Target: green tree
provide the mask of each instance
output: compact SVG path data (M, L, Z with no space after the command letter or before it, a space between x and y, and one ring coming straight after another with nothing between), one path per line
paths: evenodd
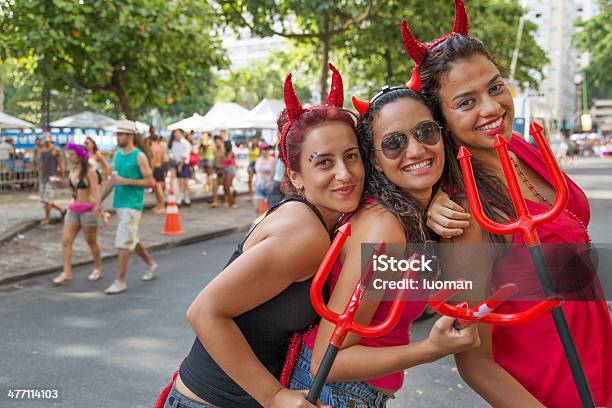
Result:
M115 100L125 116L133 120L138 109L145 111L154 107L163 108L169 103L193 96L206 84L212 87L212 68L225 66L219 42L212 37L214 14L208 3L195 0L125 0L118 2L99 0L82 1L74 0L0 0L0 61L10 56L17 57L31 56L35 59L33 71L49 90L75 86L90 91L94 102L103 103L109 99Z
M322 0L285 0L281 1L273 0L217 0L220 11L226 23L235 28L248 27L253 34L261 36L277 35L305 43L315 44L319 47L320 93L322 100L327 93L328 65L333 40L341 34L352 32L373 18L384 6L385 0L354 0L350 1Z
M43 79L33 73L34 58L25 58L18 60L9 60L4 62L5 80L4 86L5 92L5 111L11 114L41 126L46 126L43 97L45 93L45 83ZM65 85L59 89L48 89L49 95L49 122L65 116L86 110L90 110L116 117L120 113L112 100L98 101L94 99L91 91Z
M599 4L601 12L594 17L586 21L579 22L580 31L575 34L574 39L576 45L580 51L590 51L590 60L589 65L585 68L584 73L589 86L590 96L596 98L603 98L612 96L612 75L609 68L612 67L612 3L601 0Z
M310 100L312 96L307 85L309 81L302 78L299 68L294 62L301 61L299 49L274 53L264 61L255 62L247 67L232 70L227 78L219 81L219 88L215 101L235 102L247 108L251 109L264 98L275 99L284 99L283 86L287 73L292 72L296 75L294 82L294 88L301 101L305 102Z
M339 59L346 62L345 70L349 70L356 78L362 96L371 95L385 84L403 84L409 79L414 64L404 49L400 32L401 18L406 19L417 39L425 43L453 31L454 11L453 2L446 0L434 0L426 2L418 0L388 0L385 9L366 25L353 33L346 33L334 47L342 55ZM503 0L472 0L466 6L470 20L470 35L483 41L498 63L509 68L515 46L519 18L524 13L516 1L510 2ZM536 25L526 21L519 50L519 56L515 78L521 84L537 87L543 75L543 67L548 61L544 51L536 44L535 37Z

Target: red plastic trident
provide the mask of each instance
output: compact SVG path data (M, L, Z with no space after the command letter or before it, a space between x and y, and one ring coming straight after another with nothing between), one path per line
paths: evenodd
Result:
M469 152L465 147L461 147L457 156L461 165L467 194L474 218L484 229L497 234L508 234L516 232L521 232L527 245L531 247L540 243L535 228L539 226L550 222L561 214L565 208L568 200L568 188L567 183L542 132L543 128L533 121L530 127L530 133L534 138L539 148L546 166L550 172L556 192L556 196L553 205L547 212L534 216L529 213L523 196L511 163L506 141L499 133L495 138L494 146L497 150L510 193L517 215L517 220L508 224L502 224L491 220L484 214L475 182Z
M446 289L440 290L430 296L429 304L432 309L441 314L459 319L460 326L454 326L457 328L476 321L493 325L508 326L526 323L535 319L557 307L561 304L561 300L553 298L540 302L533 307L525 311L518 313L498 313L492 312L499 306L518 291L518 287L514 284L506 284L491 296L474 307L468 307L454 306L445 302L460 292L460 289Z
M373 273L373 256L370 256L363 279L358 281L348 304L341 314L334 312L327 307L323 299L323 287L334 264L346 240L351 234L351 225L347 223L338 229L337 234L313 279L310 292L312 304L319 315L326 320L336 325L326 352L315 377L307 398L312 403L316 402L328 376L338 351L341 347L348 333L353 332L362 337L378 337L388 333L396 326L400 319L406 304L399 295L395 299L388 316L383 322L374 326L364 326L354 321L355 316L365 293L368 284ZM384 252L385 243L381 242L372 255Z
M463 174L464 182L472 214L481 227L495 234L510 234L516 232L521 232L530 252L533 263L547 300L543 300L525 312L507 315L501 320L492 312L480 320L486 323L510 325L524 323L527 319L550 310L568 361L583 407L594 407L594 402L562 308L558 307L559 303L539 239L536 231L536 227L550 222L562 213L568 201L568 185L543 134L543 128L533 121L530 125L530 133L534 138L547 168L551 176L556 192L554 203L546 212L534 216L529 212L510 159L506 140L499 133L495 138L494 145L497 151L517 215L517 220L507 224L502 224L489 219L483 211L475 181L469 152L464 146L459 149L458 156ZM449 312L450 305L437 308L441 311ZM470 320L473 316L461 317Z

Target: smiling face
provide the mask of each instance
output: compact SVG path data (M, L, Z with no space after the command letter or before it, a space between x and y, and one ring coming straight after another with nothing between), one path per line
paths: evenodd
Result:
M301 149L300 158L300 171L289 170L288 174L291 182L298 191L302 191L305 198L316 206L321 212L326 220L335 220L343 213L352 211L357 207L363 190L364 178L364 169L355 132L348 124L338 121L332 121L313 128L306 133Z
M460 144L473 149L492 149L495 135L500 134L507 140L511 139L514 116L514 106L511 94L498 69L491 61L481 54L476 54L466 59L461 59L453 63L451 68L441 81L439 96L442 112L452 133L457 139Z
M373 138L372 142L375 150L374 161L374 167L381 172L394 184L415 197L422 203L427 204L430 198L433 185L440 179L443 171L445 158L443 141L441 137L435 144L431 145L419 142L414 136L412 130L423 123L433 121L433 116L427 107L422 103L416 100L404 97L387 104L377 112L374 118L372 128ZM402 134L408 135L408 144L402 153L396 159L390 159L380 150L385 139Z

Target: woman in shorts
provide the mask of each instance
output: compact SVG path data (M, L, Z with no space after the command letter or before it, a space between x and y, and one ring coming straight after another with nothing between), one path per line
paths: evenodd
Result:
M74 144L67 144L66 148L68 161L71 168L68 177L70 186L73 192L73 200L68 206L68 212L64 222L63 236L62 241L63 269L62 273L53 279L53 283L58 285L66 283L72 279L72 249L74 241L78 233L82 228L85 239L92 253L94 266L92 273L88 276L88 280L93 281L99 280L101 276L101 250L97 241L98 209L95 203L99 202L100 187L98 174L89 163L90 155L85 147Z

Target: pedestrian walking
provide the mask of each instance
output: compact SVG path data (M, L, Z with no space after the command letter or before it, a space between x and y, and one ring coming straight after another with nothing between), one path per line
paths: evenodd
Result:
M224 194L224 204L226 208L234 209L237 208L235 197L235 192L233 189L233 183L236 173L236 156L232 149L232 141L224 141L225 153L222 163L223 168L222 177L222 182Z
M118 253L118 271L116 280L104 292L108 294L118 294L128 289L125 280L130 251L135 251L143 260L147 267L146 273L142 276L142 280L148 281L154 278L154 273L158 266L143 245L139 237L139 225L143 210L144 194L144 189L153 186L153 178L148 159L143 151L144 143L133 121L124 120L119 123L117 129L117 143L119 147L114 159L114 171L110 181L105 187L102 197L103 199L114 186L114 193L113 206L116 210L118 221L115 243Z
M260 214L265 210L268 205L268 198L272 191L273 185L273 180L272 180L275 168L275 159L270 154L272 146L265 142L262 142L259 146L260 152L261 152L254 165L255 179L254 187L253 204L256 216Z
M151 149L151 162L154 181L154 188L157 202L156 207L154 207L152 211L156 214L163 214L165 211L164 201L165 187L165 183L167 171L167 164L164 158L168 156L165 147L160 142L160 136L153 134L155 135L150 136L151 142L150 151Z
M223 180L223 162L225 155L225 145L222 136L216 135L213 140L214 144L213 174L212 199L211 204L208 206L211 208L216 208L218 205L218 190Z
M170 165L172 169L172 173L170 191L174 193L174 176L178 180L179 190L177 202L180 206L183 202L187 205L191 205L190 194L188 187L188 182L191 176L190 166L189 165L191 150L191 145L185 136L185 132L181 129L176 129L172 131L168 145L170 161Z
M85 140L84 144L89 154L89 164L99 176L100 183L102 183L110 178L111 168L103 153L99 149L96 142L92 138L88 136Z
M214 148L209 134L205 133L201 139L198 149L199 157L199 167L204 173L206 179L204 183L204 192L212 192L212 185L213 181L212 179L214 164Z
M248 201L253 200L253 182L256 172L255 164L260 155L259 136L255 135L249 140L248 147L248 177Z
M268 197L268 203L269 207L273 207L275 205L279 202L283 200L284 196L281 187L284 176L286 172L286 167L280 157L277 157L275 165L275 171L273 177L273 186L271 191Z
M100 189L99 176L89 162L90 156L88 150L83 146L68 143L65 148L69 167L68 182L74 196L68 207L68 212L64 222L62 242L63 272L52 280L57 285L64 284L72 280L72 253L74 240L81 229L92 254L94 264L92 273L88 277L88 281L95 281L100 279L102 274L101 251L97 238L99 213Z
M64 187L65 169L63 156L59 149L55 147L53 140L49 132L44 137L44 143L39 155L38 165L40 201L43 205L45 215L41 225L46 226L50 223L51 211L53 209L57 210L64 217L66 214L66 210L58 206L54 201L54 195L57 187Z

